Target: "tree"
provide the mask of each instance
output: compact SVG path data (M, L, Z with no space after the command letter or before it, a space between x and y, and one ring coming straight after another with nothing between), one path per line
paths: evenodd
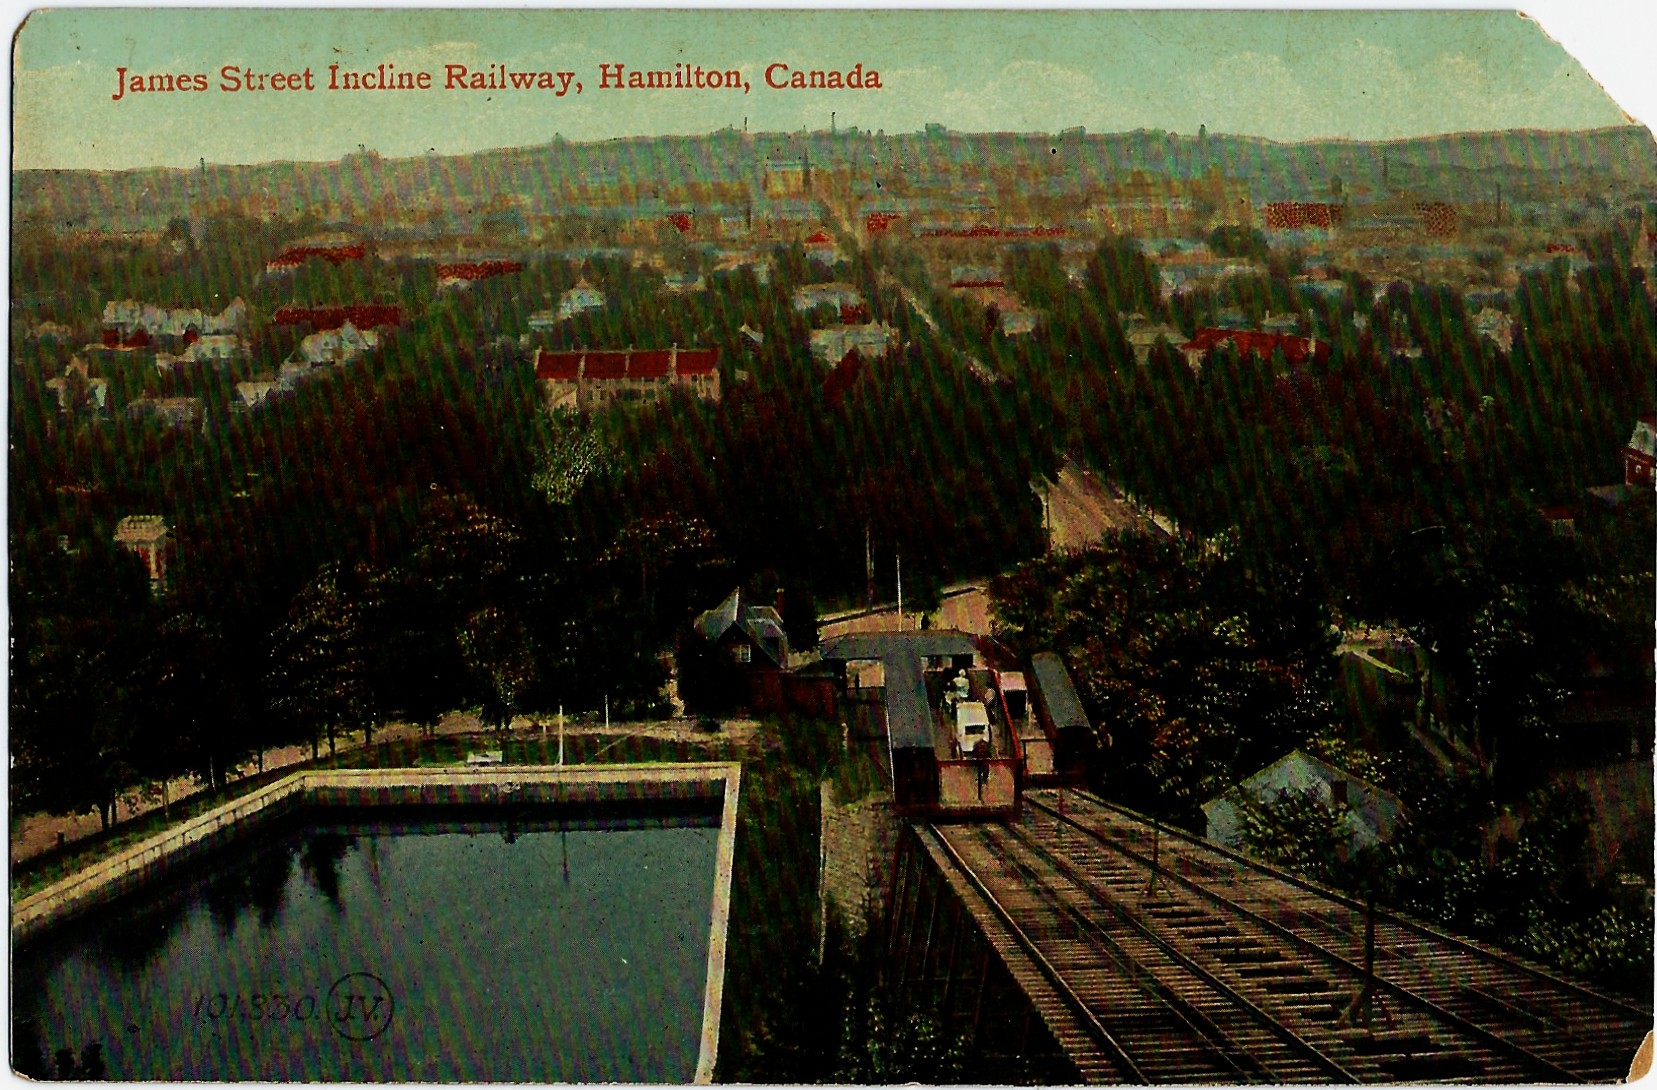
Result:
M1573 664L1591 624L1581 601L1568 593L1569 558L1560 543L1520 524L1492 540L1476 534L1461 542L1438 533L1432 543L1396 557L1395 601L1400 619L1418 642L1429 649L1433 673L1448 685L1448 727L1462 735L1487 779L1496 777L1499 757L1511 747L1516 757L1532 757L1555 736L1554 718L1565 693L1558 680Z
M1284 790L1274 799L1263 803L1250 798L1240 798L1243 843L1250 853L1268 862L1320 882L1341 885L1346 873L1343 866L1349 853L1351 832L1343 826L1339 811L1326 805L1312 793L1298 794Z
M162 782L164 806L166 780L184 770L192 773L214 793L223 789L230 771L256 741L252 735L250 718L216 625L201 616L185 614L167 619L156 634L144 665L142 698L137 702L138 760L147 775Z
M1270 252L1268 240L1262 232L1246 225L1232 225L1217 226L1209 233L1208 244L1217 256L1248 258L1263 263L1268 259Z
M386 717L418 725L429 732L436 726L444 712L461 705L466 687L466 667L447 617L432 608L427 587L412 573L400 569L379 580L372 599L376 607L368 614L369 638L369 682L376 706Z
M741 669L724 650L709 640L690 622L681 626L675 642L676 670L678 693L688 712L695 714L725 714L741 706L747 698L746 682Z
M366 727L373 720L372 695L368 682L369 651L361 624L363 575L329 564L295 598L282 625L274 633L268 684L275 712L284 716L309 738L315 759L321 734L326 733L331 754L335 751L337 730Z
M1126 801L1195 824L1198 804L1293 749L1333 716L1325 697L1334 647L1325 611L1293 569L1256 573L1237 556L1227 538L1191 545L1126 533L1084 552L1059 554L1030 562L991 583L997 633L1023 654L1055 649L1066 659L1092 718L1111 729L1114 772L1107 786Z
M791 650L798 652L812 650L818 646L818 616L816 599L810 584L803 581L786 582L781 590L782 598L781 617Z
M612 454L597 431L584 425L580 419L571 415L545 413L535 452L535 470L531 484L553 505L568 506L589 478L609 473Z
M482 697L480 717L485 725L504 731L537 677L532 644L522 621L513 612L498 606L488 606L468 616L458 634L462 656L470 674Z
M134 676L127 651L122 645L107 645L86 649L58 646L32 661L26 680L13 683L12 710L13 791L22 807L57 814L73 814L96 810L105 829L112 825L119 794L141 782L133 726Z
M407 565L410 575L427 587L432 605L456 625L483 605L499 597L513 595L511 585L519 576L519 550L523 537L511 522L483 508L469 496L441 493L422 506L414 552Z
M827 913L822 960L793 966L783 974L774 994L758 1013L739 1080L778 1083L828 1082L851 1085L889 1085L907 1083L942 1085L960 1083L969 1067L969 1044L964 1034L950 1034L935 1007L899 991L890 975L882 921L876 917L856 931L848 929L837 909Z
M161 619L141 561L100 535L70 553L36 535L13 534L9 588L12 638L10 708L12 802L21 812L36 809L63 815L97 810L105 827L113 823L118 796L142 782L133 715L143 690L144 653Z
M706 600L727 576L727 562L719 550L717 539L705 522L693 516L676 515L636 518L623 526L613 545L604 553L603 561L620 569L637 565L641 609L654 624L646 639L660 638L685 611L693 601Z

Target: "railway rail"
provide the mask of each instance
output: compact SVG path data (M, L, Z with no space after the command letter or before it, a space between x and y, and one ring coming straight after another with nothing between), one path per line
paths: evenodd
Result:
M972 888L976 912L992 912L995 926L1040 972L1044 989L1066 1007L1070 1037L1081 1026L1090 1040L1067 1044L1087 1080L1160 1083L1597 1082L1620 1080L1652 1024L1651 1010L1581 985L1545 968L1362 903L1130 813L1083 792L1027 790L1022 817L1005 823L926 827L921 834Z

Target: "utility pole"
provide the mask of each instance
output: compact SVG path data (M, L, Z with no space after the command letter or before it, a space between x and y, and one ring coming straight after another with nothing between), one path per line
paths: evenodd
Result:
M1160 823L1154 817L1151 822L1153 831L1152 855L1150 868L1151 874L1141 898L1150 898L1159 890L1160 866Z
M1363 983L1336 1023L1342 1026L1361 1024L1368 1030L1371 1026L1373 1007L1379 1003L1388 1025L1392 1024L1391 1014L1376 986L1375 965L1376 942L1375 923L1375 897L1372 889L1366 897L1365 914L1365 951Z
M1044 477L1042 498L1044 531L1044 553L1050 553L1052 545L1052 535L1050 513L1050 484Z
M903 602L901 572L901 552L896 554L897 607L897 622L900 629L903 625Z
M875 580L871 536L869 525L866 521L865 532L866 575L867 582L866 607L872 610L875 604Z

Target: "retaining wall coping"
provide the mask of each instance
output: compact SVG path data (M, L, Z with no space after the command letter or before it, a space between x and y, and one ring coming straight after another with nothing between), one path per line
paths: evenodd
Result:
M717 1060L741 772L739 761L566 766L506 765L300 771L144 840L12 904L11 932L14 945L54 921L113 895L186 850L230 826L291 799L309 800L324 792L374 789L493 785L500 794L524 784L554 784L594 790L595 798L649 798L648 793L632 789L658 783L688 789L696 796L722 797L721 824L716 854L708 956L696 1084L711 1084Z
M741 768L731 761L651 764L562 766L532 765L467 766L384 769L308 770L297 772L131 845L13 903L10 927L14 943L54 921L100 900L128 882L239 822L296 797L308 801L321 792L367 788L424 787L495 785L499 790L526 784L560 784L601 789L607 786L623 788L654 783L704 787L712 798L716 783L729 792ZM638 797L628 790L617 797Z

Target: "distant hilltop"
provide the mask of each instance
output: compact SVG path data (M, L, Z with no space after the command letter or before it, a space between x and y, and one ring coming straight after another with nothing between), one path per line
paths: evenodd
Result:
M1399 189L1448 200L1487 199L1499 186L1507 197L1544 201L1569 195L1625 196L1657 187L1657 140L1637 125L1566 132L1525 130L1450 134L1385 141L1319 140L1287 144L1254 137L1152 130L1092 135L1077 127L1057 133L966 133L931 124L923 132L891 133L856 130L749 134L731 128L703 135L646 137L497 149L466 154L388 158L366 149L338 160L122 170L14 170L13 226L124 231L160 230L175 219L231 214L371 225L378 214L414 206L471 215L486 207L557 212L638 200L666 191L682 202L764 198L767 172L795 164L827 186L871 193L976 185L1060 196L1139 173L1172 177L1220 175L1247 181L1257 201L1322 199L1335 187L1354 200Z

